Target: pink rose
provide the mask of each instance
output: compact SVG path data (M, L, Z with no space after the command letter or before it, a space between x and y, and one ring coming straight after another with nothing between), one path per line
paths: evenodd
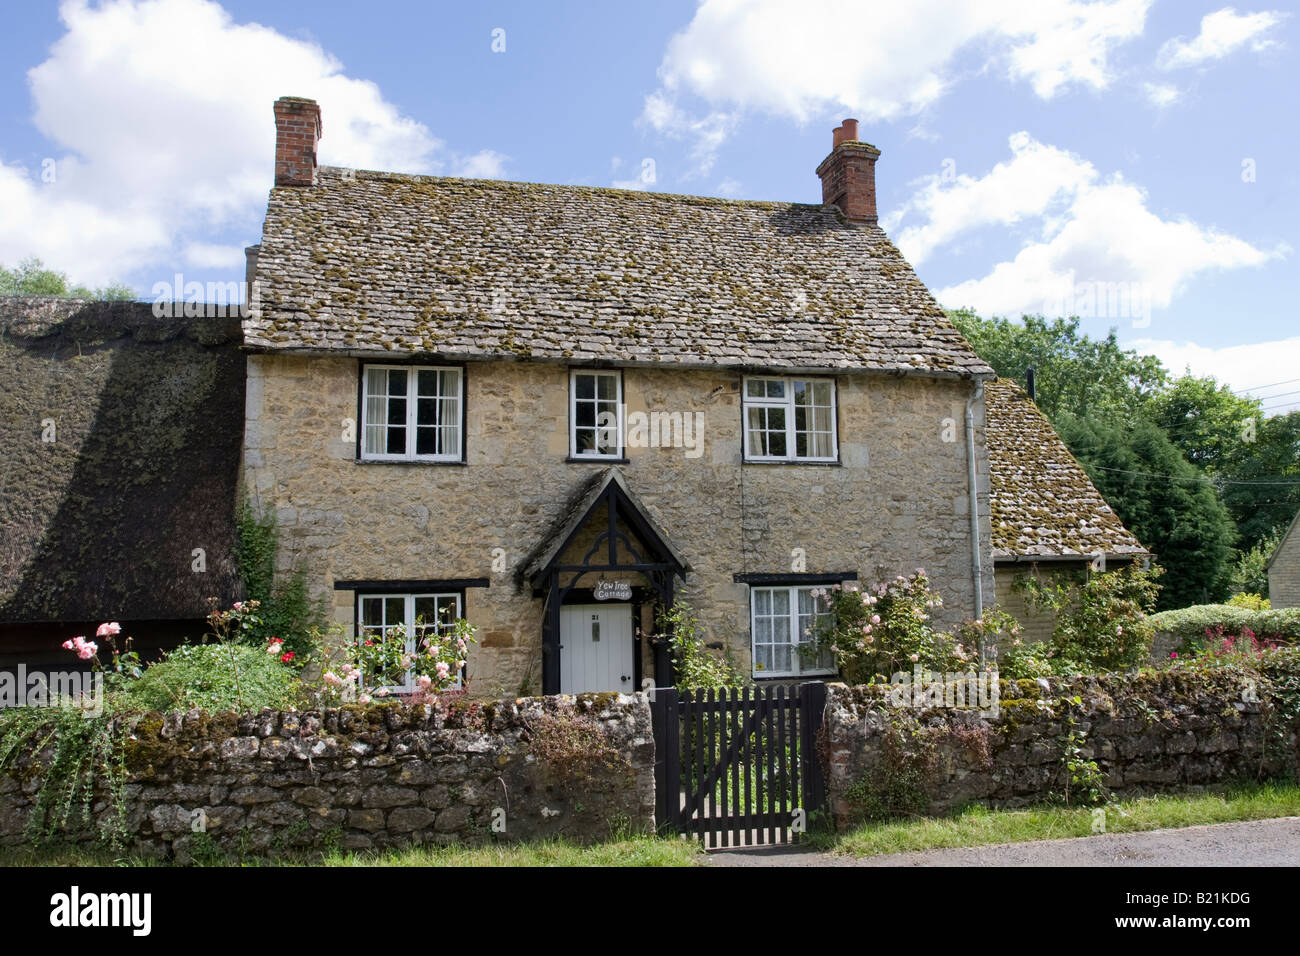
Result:
M74 644L71 639L64 642L61 646L65 649L70 650L74 650Z
M96 636L101 638L104 637L115 636L120 633L122 629L120 624L116 622L101 624L97 630Z
M96 644L92 642L86 642L81 645L77 652L80 659L85 660L89 660L97 654L98 649Z

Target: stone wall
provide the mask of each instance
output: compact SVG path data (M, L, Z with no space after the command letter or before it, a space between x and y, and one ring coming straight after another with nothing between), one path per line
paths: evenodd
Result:
M824 729L828 758L827 792L837 825L843 827L861 818L869 807L893 806L897 810L938 814L974 801L999 808L1039 803L1066 790L1067 776L1063 760L1069 733L1081 734L1084 760L1095 760L1108 788L1116 796L1127 797L1297 772L1296 727L1277 727L1266 701L1234 675L1195 676L1165 671L1139 675L1109 675L1042 682L1002 680L996 716L973 709L894 707L888 688L829 685Z
M334 581L490 579L490 586L466 591L466 617L480 632L468 660L470 694L500 696L534 693L541 689L541 601L515 586L516 569L558 519L572 495L602 463L568 462L568 367L521 362L478 362L466 366L467 459L464 465L360 463L345 423L357 421L358 359L345 357L249 355L244 478L257 504L276 512L282 532L280 568L303 567L314 592L331 597L340 623L352 626L355 594L334 589ZM789 573L801 548L808 573L857 572L865 581L925 567L946 601L941 626L973 615L973 591L963 413L972 385L963 381L863 374L837 375L840 465L741 465L740 373L662 368L624 368L624 398L629 411L704 413L703 453L693 458L682 448L629 448L622 474L693 568L683 590L709 634L743 669L750 666L749 588L732 580L736 573ZM978 410L977 463L980 522L988 542L988 473L981 405ZM993 566L984 562L984 593L993 594ZM494 549L502 549L506 562L494 569Z
M186 861L205 844L238 853L328 848L360 850L406 844L444 844L559 837L580 841L600 840L617 831L654 832L654 743L646 695L610 695L483 701L441 698L431 705L382 704L305 713L264 712L242 716L147 715L135 727L127 744L126 827L132 851ZM49 751L23 759L0 778L0 845L26 843L30 813L43 779L40 764ZM95 808L99 828L109 820L113 805L100 793ZM203 820L207 837L194 834L195 819ZM76 837L93 838L88 827Z

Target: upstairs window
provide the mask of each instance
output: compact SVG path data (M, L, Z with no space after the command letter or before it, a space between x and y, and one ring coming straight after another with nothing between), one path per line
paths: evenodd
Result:
M763 462L838 461L836 426L836 388L832 379L809 379L790 377L746 377L743 400L745 460Z
M463 437L463 373L461 369L423 366L392 366L368 365L364 367L361 460L392 461L461 461Z
M616 371L573 370L571 374L570 389L570 456L574 458L603 458L618 459L623 458L621 409L622 403L622 374Z

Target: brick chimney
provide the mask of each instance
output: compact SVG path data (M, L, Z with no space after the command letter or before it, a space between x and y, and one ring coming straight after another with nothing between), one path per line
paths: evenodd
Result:
M815 170L822 181L823 204L835 204L848 220L854 223L875 223L877 219L875 180L875 163L881 152L877 148L858 139L858 120L846 118L841 126L834 129L832 151Z
M275 186L310 186L316 183L317 157L317 144L322 134L321 111L315 100L297 97L282 97L273 104L276 126Z

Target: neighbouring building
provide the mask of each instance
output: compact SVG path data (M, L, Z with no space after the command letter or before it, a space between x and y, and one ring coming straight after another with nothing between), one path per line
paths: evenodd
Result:
M0 297L0 438L5 452L0 467L0 666L22 662L30 666L76 663L58 645L75 634L91 635L103 621L120 621L144 653L202 635L210 598L227 605L239 595L232 550L241 443L244 371L239 318L155 318L149 303L90 303L67 299Z
M1289 526L1266 565L1268 576L1270 605L1274 608L1300 608L1300 512Z
M1021 621L1024 641L1041 641L1051 636L1056 616L1030 608L1017 581L1024 574L1051 581L1077 572L1102 571L1135 561L1149 562L1151 555L1114 513L1031 397L1012 379L999 379L985 386L991 482L991 541L996 603Z

